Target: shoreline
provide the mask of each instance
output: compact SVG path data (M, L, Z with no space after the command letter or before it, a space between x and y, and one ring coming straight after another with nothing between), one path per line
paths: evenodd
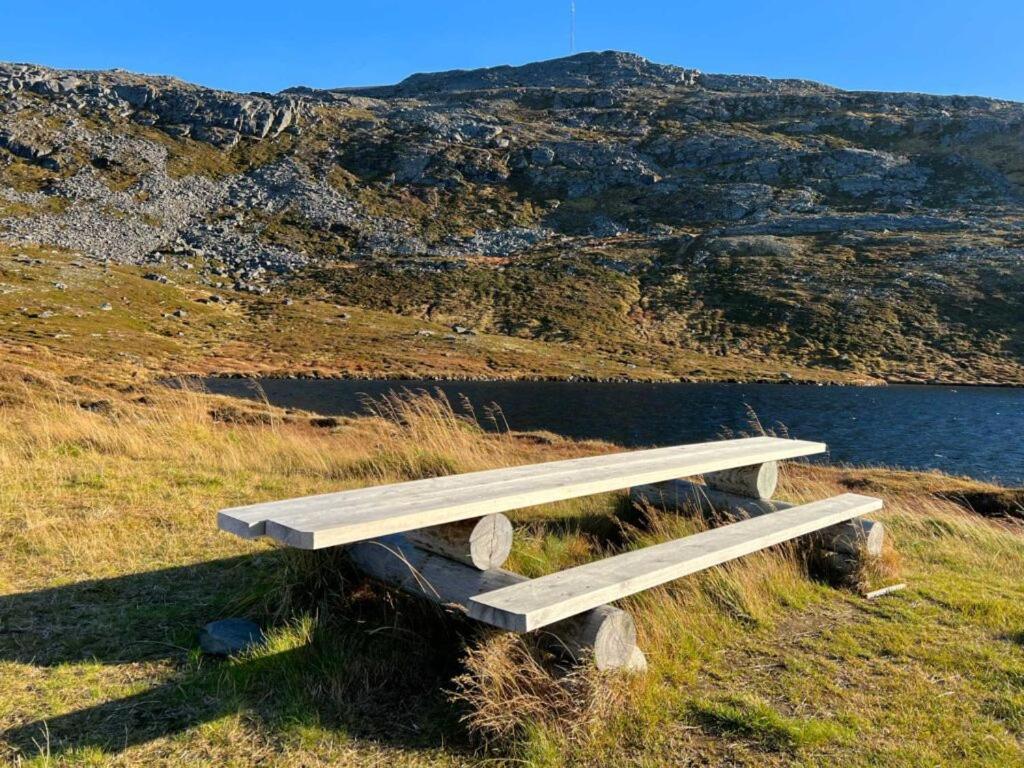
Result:
M357 381L393 381L491 383L547 383L632 384L661 384L665 385L694 384L774 385L832 387L861 387L865 388L899 386L961 388L1024 389L1024 382L921 381L899 379L823 380L792 378L714 378L669 377L663 378L617 377L537 375L481 376L451 374L445 375L427 375L408 373L386 373L364 374L345 372L336 373L281 371L257 372L221 372L181 372L162 377L163 382L171 378L192 379L217 379Z

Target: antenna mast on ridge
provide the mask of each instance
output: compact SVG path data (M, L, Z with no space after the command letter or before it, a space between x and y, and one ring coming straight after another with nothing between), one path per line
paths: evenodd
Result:
M570 0L570 19L569 42L569 50L570 54L574 53L575 47L575 15L576 11L575 0Z

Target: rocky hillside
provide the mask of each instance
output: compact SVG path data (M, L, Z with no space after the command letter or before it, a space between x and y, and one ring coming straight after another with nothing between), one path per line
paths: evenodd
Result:
M806 81L720 75L656 64L631 54L606 51L517 67L413 75L395 86L328 90L295 88L276 94L228 94L168 78L109 72L58 71L24 64L0 64L0 242L16 253L40 245L64 256L130 265L162 282L186 268L196 290L214 294L225 312L250 313L273 326L278 308L305 301L404 318L398 345L437 344L436 354L410 372L444 375L449 346L475 350L473 335L530 341L576 356L576 376L599 358L604 372L625 376L816 378L1024 383L1024 104L979 98L845 91ZM479 347L477 375L545 374L492 362L495 346ZM343 344L325 366L347 373Z

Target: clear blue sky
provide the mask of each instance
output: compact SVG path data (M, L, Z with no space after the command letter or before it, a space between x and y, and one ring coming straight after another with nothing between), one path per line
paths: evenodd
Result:
M272 91L299 84L321 87L392 83L413 72L525 62L568 54L569 0L389 0L336 0L332 2L206 0L107 2L103 0L0 0L0 60L27 61L65 68L112 68L171 75L223 89ZM655 61L721 72L809 78L848 88L990 95L1024 101L1024 0L831 0L703 2L656 0L577 0L576 50L618 49L637 52Z

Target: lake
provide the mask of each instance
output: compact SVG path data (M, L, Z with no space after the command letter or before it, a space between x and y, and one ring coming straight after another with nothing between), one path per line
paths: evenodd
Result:
M455 405L464 394L480 414L489 403L499 405L509 426L517 430L546 430L576 438L599 438L630 447L665 445L716 439L728 431L749 431L749 414L754 412L766 428L786 432L793 437L827 442L831 462L939 470L1024 486L1024 389L1004 388L918 386L859 387L730 384L546 382L464 382L283 379L259 379L259 386L272 404L336 415L363 413L362 398L397 389L442 389ZM252 380L211 378L203 381L210 392L247 397L259 396Z

